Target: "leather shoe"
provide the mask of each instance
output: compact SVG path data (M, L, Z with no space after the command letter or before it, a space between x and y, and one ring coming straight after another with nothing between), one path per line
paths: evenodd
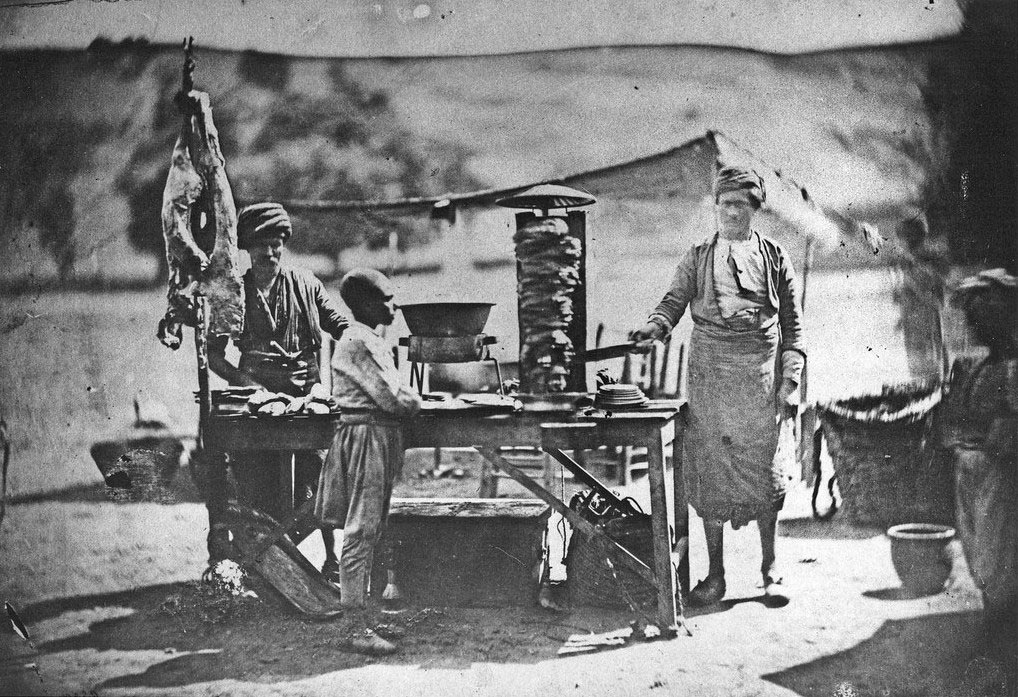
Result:
M689 594L689 602L691 606L706 606L715 604L722 600L726 592L726 584L724 576L709 576L698 583Z
M349 646L353 651L364 654L377 656L395 653L398 649L397 645L383 638L370 629L366 629L364 633L353 638L349 642Z

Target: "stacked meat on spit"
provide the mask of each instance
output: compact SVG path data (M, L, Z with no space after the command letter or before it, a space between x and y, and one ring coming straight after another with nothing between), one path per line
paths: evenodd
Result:
M572 343L567 334L573 315L573 293L580 280L581 242L570 234L566 220L558 217L542 217L520 224L514 237L518 267L517 273L521 338L520 373L525 390L536 393L559 392L565 389L568 372L574 356Z

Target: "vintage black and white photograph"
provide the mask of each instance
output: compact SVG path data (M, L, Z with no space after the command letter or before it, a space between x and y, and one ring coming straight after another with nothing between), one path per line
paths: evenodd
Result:
M1018 696L1018 139L1018 4L1013 0L292 0L0 0L0 601L0 695L254 695L944 697Z

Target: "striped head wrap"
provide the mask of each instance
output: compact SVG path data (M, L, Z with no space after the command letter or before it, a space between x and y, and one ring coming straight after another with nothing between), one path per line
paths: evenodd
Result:
M715 200L723 193L734 191L744 191L760 205L766 200L766 193L763 180L755 171L735 166L724 166L716 173L714 184L714 192Z
M285 244L292 235L292 226L288 213L280 204L271 202L263 202L247 206L240 211L238 218L238 246L243 250L258 240L271 236L281 236Z

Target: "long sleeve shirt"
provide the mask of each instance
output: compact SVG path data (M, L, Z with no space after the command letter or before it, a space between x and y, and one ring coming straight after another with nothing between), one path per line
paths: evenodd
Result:
M766 270L760 249L753 238L742 241L731 241L719 237L716 243L713 265L714 286L721 315L729 320L759 309L766 301L767 288Z
M338 339L350 323L338 310L320 280L309 272L300 269L284 268L280 270L270 302L258 289L249 272L244 276L245 306L245 327L237 343L242 354L257 353L269 358L292 359L321 347L321 334L323 330Z
M763 265L766 288L760 310L759 327L766 327L777 320L780 331L780 347L782 351L783 376L796 382L800 380L806 354L801 305L797 292L794 268L787 254L779 244L753 231L750 238L756 243ZM669 288L664 297L651 314L648 320L659 325L664 335L671 331L688 308L696 323L718 324L737 331L723 315L718 305L717 290L714 280L715 251L718 239L716 235L692 247L681 259Z
M400 375L396 367L390 347L380 335L362 323L354 321L335 348L332 361L333 381L333 396L341 410L368 411L379 411L393 415L403 415L415 410L412 405L420 406L420 398L413 392L403 387Z
M317 351L321 344L321 333L323 329L338 339L350 323L339 312L321 282L311 273L296 269L282 268L277 279L274 290L269 298L261 293L248 272L244 278L244 329L236 341L241 354L239 366L235 368L224 361L229 338L224 335L209 335L210 364L220 375L233 384L244 384L242 375L269 389L295 395L304 395L319 379Z

